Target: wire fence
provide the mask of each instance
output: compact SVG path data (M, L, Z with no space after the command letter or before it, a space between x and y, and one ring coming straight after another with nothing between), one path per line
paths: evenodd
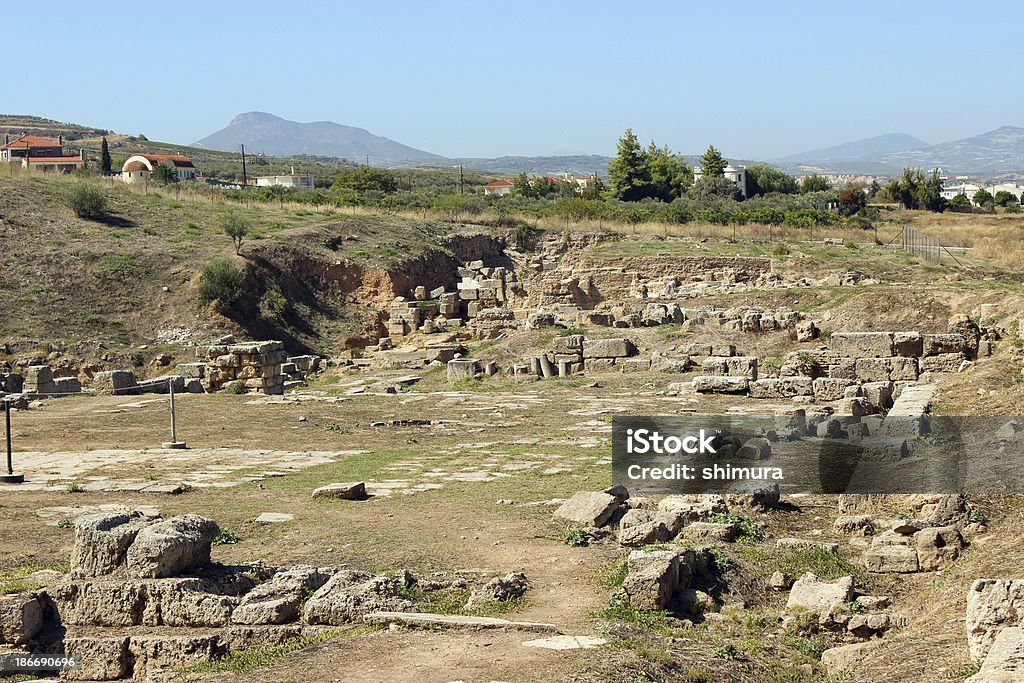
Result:
M905 227L902 234L902 247L903 251L909 252L924 260L927 264L939 265L942 247L938 238L925 234L913 228Z

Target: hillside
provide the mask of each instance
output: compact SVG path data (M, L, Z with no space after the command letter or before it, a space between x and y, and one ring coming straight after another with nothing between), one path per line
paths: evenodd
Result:
M249 112L238 115L224 128L196 142L192 146L224 151L234 151L244 144L250 152L276 156L308 155L329 156L359 161L369 160L377 166L398 162L427 161L442 158L435 154L414 148L384 137L375 135L366 130L327 121L303 123L288 120L263 112Z
M908 165L930 168L938 167L959 172L994 173L1024 170L1024 127L1004 126L980 135L930 146L923 149L892 153L882 156L881 162L893 167L902 167Z
M928 143L905 133L892 133L795 154L772 160L777 163L825 164L835 162L871 161L882 155L927 147Z

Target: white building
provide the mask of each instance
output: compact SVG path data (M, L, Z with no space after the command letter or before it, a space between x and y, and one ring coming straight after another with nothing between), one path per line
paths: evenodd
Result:
M278 186L291 188L314 189L314 178L313 174L305 173L297 173L293 172L286 174L262 176L255 178L255 185L261 187Z
M748 195L746 170L744 166L735 167L730 164L724 169L724 177L732 181L738 188L745 199ZM702 169L699 166L694 168L694 179L695 181L701 178L703 173Z
M192 180L196 179L196 170L191 160L183 155L135 154L127 158L122 168L121 180L129 184L148 181L156 166L165 166L174 170L176 176L179 181Z
M514 185L514 181L506 179L490 182L482 187L485 195L504 196L512 193Z

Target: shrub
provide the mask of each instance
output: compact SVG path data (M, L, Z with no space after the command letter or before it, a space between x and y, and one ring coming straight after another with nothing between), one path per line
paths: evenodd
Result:
M67 206L80 218L94 220L103 216L106 211L106 199L101 189L94 185L87 183L81 183L74 186L67 198Z
M224 385L223 389L224 393L236 395L241 395L246 393L246 389L244 381L240 380L235 380Z
M565 530L564 539L564 543L571 547L585 547L589 545L588 537L582 529L569 528Z
M212 545L233 545L238 543L241 539L239 536L230 530L222 528L212 542Z
M203 268L201 272L198 290L198 296L200 304L205 305L216 302L218 309L225 311L234 308L242 299L245 292L245 272L231 260L224 258L216 258L207 263Z

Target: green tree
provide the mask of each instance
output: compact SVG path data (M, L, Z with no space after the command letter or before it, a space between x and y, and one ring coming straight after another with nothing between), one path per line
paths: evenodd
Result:
M600 199L602 196L606 188L600 176L595 175L590 181L587 186L581 190L580 194L582 198L592 200Z
M950 210L958 212L964 212L969 213L972 209L971 201L965 194L961 193L956 195L949 201L947 205Z
M944 211L946 202L942 196L943 186L944 184L937 167L924 182L920 183L917 189L917 207L936 212L940 212Z
M1011 192L1004 190L997 191L994 196L994 202L996 206L1005 207L1012 205L1019 205L1020 202L1017 196Z
M813 173L811 176L805 177L800 185L800 193L805 194L813 192L827 191L833 189L832 183L826 178Z
M994 212L994 198L988 191L983 188L981 188L974 194L973 199L974 204L981 208L983 211Z
M246 276L244 270L231 260L227 258L215 258L206 264L202 269L197 290L198 302L204 306L212 303L222 313L226 313L236 307L244 297Z
M640 145L635 135L631 129L627 129L618 142L616 156L609 162L608 173L612 196L622 201L638 201L646 197L650 186L650 178L646 152Z
M94 220L101 218L106 213L106 198L101 188L86 182L82 182L75 185L70 192L67 199L67 205L79 218Z
M723 176L703 176L695 181L687 194L688 198L697 201L705 201L717 198L726 198L738 201L742 199L742 195L735 182Z
M700 159L703 177L723 177L727 163L719 151L712 145L710 145Z
M373 168L366 166L362 166L344 170L336 175L331 188L335 190L344 189L349 189L364 193L368 192L395 193L398 188L398 182L393 172L383 169Z
M236 248L236 255L240 253L240 249L243 241L249 232L249 221L245 216L236 211L232 211L225 214L222 219L222 227L224 234L230 237Z
M514 179L513 184L512 195L514 196L531 198L536 196L527 174L522 172Z
M867 203L867 198L865 192L858 187L846 187L838 194L839 210L840 214L847 216L852 216L865 207Z
M108 176L112 174L112 161L109 149L107 138L103 137L101 141L101 174L104 176Z
M747 167L748 188L750 196L762 195L771 193L796 194L799 190L799 185L795 178L767 164L753 164Z
M645 154L650 182L647 196L669 203L682 196L693 183L693 171L682 156L673 154L667 146L659 147L652 141L649 145Z

